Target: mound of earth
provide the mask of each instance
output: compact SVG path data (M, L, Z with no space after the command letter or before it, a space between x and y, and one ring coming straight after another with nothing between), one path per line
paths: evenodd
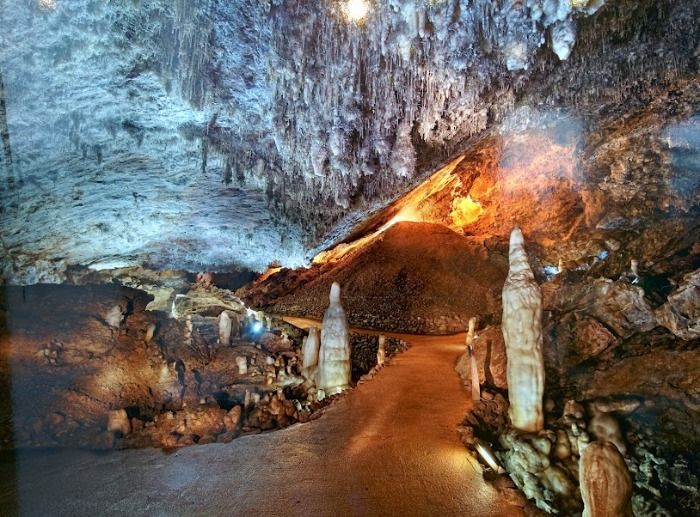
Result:
M264 276L236 293L250 304L272 313L303 316L320 319L328 303L328 295L332 282L337 281L342 285L342 302L352 326L425 334L443 334L463 331L471 316L480 316L486 321L497 319L500 312L500 293L507 270L507 258L501 253L490 250L482 243L461 235L441 225L424 223L400 222L390 227L363 246L347 252L339 260L314 265L309 269L292 270L284 269L272 275Z

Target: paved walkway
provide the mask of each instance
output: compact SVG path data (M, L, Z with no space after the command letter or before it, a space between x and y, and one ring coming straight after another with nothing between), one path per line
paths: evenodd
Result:
M469 456L457 437L456 427L469 409L470 399L452 368L463 346L463 335L450 338L403 336L413 344L409 351L399 355L371 381L361 385L328 408L320 419L273 432L239 438L230 443L188 447L169 454L154 449L96 453L85 451L58 451L47 454L20 453L15 463L0 464L0 516L13 502L23 515L135 515L357 516L361 515L430 516L519 516L518 509L506 505L494 490L483 481L478 464Z

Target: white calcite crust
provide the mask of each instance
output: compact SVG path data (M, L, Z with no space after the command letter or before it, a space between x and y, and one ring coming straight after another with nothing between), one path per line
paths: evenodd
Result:
M502 327L507 352L507 375L510 404L509 413L513 426L521 430L533 432L541 430L544 424L542 401L544 388L543 338L542 333L542 298L540 289L536 282L525 252L523 235L518 227L511 232L509 258L510 268L502 293L503 310Z

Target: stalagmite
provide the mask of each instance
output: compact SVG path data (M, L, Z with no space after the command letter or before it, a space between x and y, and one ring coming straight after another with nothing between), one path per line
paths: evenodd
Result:
M596 441L589 444L582 452L579 471L581 495L584 503L583 517L629 517L633 515L631 506L632 486L631 478L623 457L613 443Z
M247 374L247 358L244 356L237 356L235 359L239 375L243 375Z
M631 273L636 277L639 277L638 264L639 266L638 260L634 259L631 259L630 268Z
M377 366L381 367L384 365L386 358L386 352L385 343L386 339L384 335L380 335L378 339L377 362Z
M525 252L523 235L518 227L511 232L509 258L510 266L509 273L503 288L503 310L502 327L507 353L507 375L510 404L509 413L513 426L521 430L533 432L541 430L544 424L542 402L544 387L544 369L542 349L543 340L541 323L542 313L542 299L539 287L536 283Z
M470 371L472 391L472 401L480 401L480 393L479 372L476 357L473 346L475 335L476 318L472 317L469 322L468 330L466 338L466 344L470 361Z
M627 451L626 444L621 431L619 423L615 417L607 413L598 413L593 416L588 425L588 430L597 440L610 442L615 445L621 454L625 455Z
M192 346L193 328L193 324L192 320L191 315L187 315L185 322L184 339L186 346Z
M126 410L122 409L109 411L107 415L107 431L112 432L118 432L125 436L128 435L131 430L131 425Z
M219 343L224 346L229 346L231 341L232 323L231 319L227 312L228 311L222 311L219 316Z
M349 331L346 315L340 303L340 285L334 282L330 291L330 304L324 315L321 330L321 344L319 356L319 386L329 395L339 392L349 387L351 375Z
M155 323L152 323L147 327L146 332L144 338L144 342L147 344L151 342L154 336L156 329L157 328Z
M117 328L120 326L124 319L124 311L120 305L116 305L105 315L105 321L110 327Z
M318 330L315 326L309 329L309 335L305 342L303 349L303 368L307 369L315 366L318 364L319 354L319 339Z

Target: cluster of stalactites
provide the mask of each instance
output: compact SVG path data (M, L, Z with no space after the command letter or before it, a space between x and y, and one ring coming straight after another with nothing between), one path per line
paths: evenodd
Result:
M337 2L281 7L273 12L273 52L269 69L270 107L279 134L275 139L285 173L302 177L308 188L285 194L303 197L324 191L336 206L347 209L357 189L382 190L385 184L415 176L415 145L419 139L425 146L447 156L455 150L451 147L484 130L490 121L499 121L513 106L513 93L508 81L503 81L504 71L527 70L539 49L550 40L553 51L562 59L567 59L575 42L574 17L593 14L604 1L534 0L501 3L479 0L455 7L452 3L415 1L373 3L366 19L361 24L349 23ZM360 181L361 176L372 176L371 181Z

